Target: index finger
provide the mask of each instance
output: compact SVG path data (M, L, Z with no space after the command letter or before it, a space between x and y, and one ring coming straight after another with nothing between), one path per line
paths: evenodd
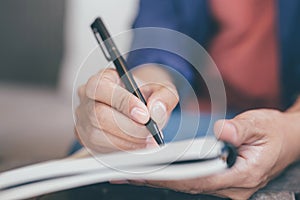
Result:
M123 87L120 84L120 79L116 71L112 69L107 69L98 74L91 77L88 82L86 88L86 95L90 98L103 103L112 107L139 123L146 123L149 119L150 116L147 107L135 96L129 92Z

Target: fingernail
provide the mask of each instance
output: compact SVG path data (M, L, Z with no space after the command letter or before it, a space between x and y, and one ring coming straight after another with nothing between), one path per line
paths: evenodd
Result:
M134 107L131 111L131 115L134 119L135 120L138 122L142 123L146 123L148 120L149 116L148 116L147 112L144 111L144 110L137 107Z
M165 121L167 117L166 108L166 107L161 101L157 101L153 103L152 107L150 113L151 111L151 116L154 120L155 121L159 123L161 123Z

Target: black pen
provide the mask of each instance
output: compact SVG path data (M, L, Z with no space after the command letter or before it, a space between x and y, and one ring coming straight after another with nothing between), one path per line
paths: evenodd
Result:
M101 19L99 17L92 23L91 27L98 43L105 57L108 61L113 61L117 71L127 90L132 93L136 96L146 105L147 103L144 98L135 81L132 75L127 69L127 63L118 50L111 37L109 33ZM160 131L156 123L153 119L150 118L148 122L145 124L148 129L154 138L156 142L160 145L164 144L164 142ZM105 50L103 46L101 44L101 40L106 42L104 42L104 44L109 55L107 55Z

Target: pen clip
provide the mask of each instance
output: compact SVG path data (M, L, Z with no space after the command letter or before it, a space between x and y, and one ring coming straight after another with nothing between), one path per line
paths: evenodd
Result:
M101 42L102 40L99 33L98 32L96 28L93 28L93 32L96 39L105 57L108 61L112 61L112 59L108 54L108 53L104 47L102 46L102 42ZM104 44L104 41L103 42Z

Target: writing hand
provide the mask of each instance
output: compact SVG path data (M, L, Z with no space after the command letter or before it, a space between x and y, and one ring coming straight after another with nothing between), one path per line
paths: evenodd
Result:
M115 69L106 69L91 77L87 83L79 88L78 93L80 100L80 104L76 111L77 120L75 130L78 137L84 145L100 153L113 152L111 151L126 150L144 148L148 145L153 145L155 142L144 124L148 121L150 116L155 120L160 128L164 126L171 112L178 102L178 95L176 89L167 73L158 67L154 66L144 66L135 71L134 75L137 82L141 86L140 89L147 101L147 106L142 103L138 98L126 90Z

